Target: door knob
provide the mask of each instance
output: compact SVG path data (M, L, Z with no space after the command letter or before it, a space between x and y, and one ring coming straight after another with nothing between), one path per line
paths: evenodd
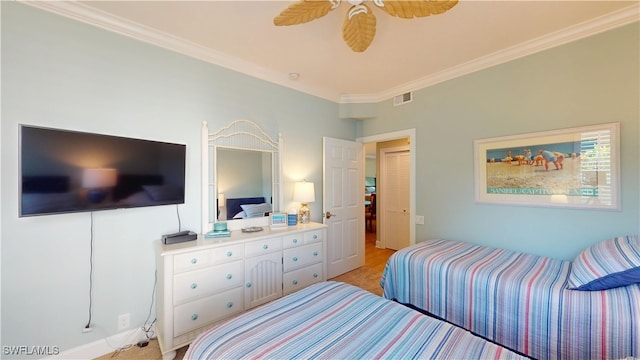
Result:
M333 216L337 216L335 214L331 214L330 210L329 212L328 210L325 214L325 216L328 220L329 219Z

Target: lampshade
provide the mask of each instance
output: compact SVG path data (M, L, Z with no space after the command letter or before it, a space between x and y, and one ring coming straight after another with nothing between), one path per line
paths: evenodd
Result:
M315 198L314 183L310 182L303 181L301 182L296 182L294 186L294 192L293 199L298 202L305 203L314 202Z
M96 188L105 188L112 187L116 185L117 173L116 169L110 168L88 168L83 171L82 187L91 189Z

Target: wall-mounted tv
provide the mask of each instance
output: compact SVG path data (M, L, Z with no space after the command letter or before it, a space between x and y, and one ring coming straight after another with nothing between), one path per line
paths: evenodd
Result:
M20 217L50 214L163 205L184 203L186 145L98 134L20 125L20 200L19 213Z

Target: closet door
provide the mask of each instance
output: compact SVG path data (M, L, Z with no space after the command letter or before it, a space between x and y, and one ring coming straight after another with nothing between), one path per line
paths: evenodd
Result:
M383 158L381 164L382 185L384 190L380 191L380 200L377 211L382 214L380 222L380 229L382 237L382 242L386 248L397 250L405 247L410 246L410 150L402 149L390 148L382 150L381 154Z

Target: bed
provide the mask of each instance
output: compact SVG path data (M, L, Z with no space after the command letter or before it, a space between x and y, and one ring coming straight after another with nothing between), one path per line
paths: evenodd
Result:
M480 336L537 359L622 359L630 357L640 358L640 240L636 236L609 239L586 249L572 262L449 240L433 240L417 244L394 253L388 260L380 282L384 296L466 329Z
M192 342L183 359L303 359L318 358L341 359L367 359L382 358L405 359L520 359L524 357L473 335L467 331L430 317L351 285L337 282L321 282L223 322L200 335Z

